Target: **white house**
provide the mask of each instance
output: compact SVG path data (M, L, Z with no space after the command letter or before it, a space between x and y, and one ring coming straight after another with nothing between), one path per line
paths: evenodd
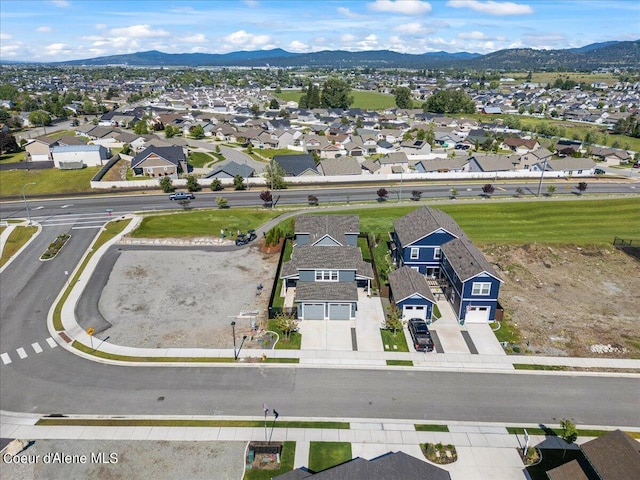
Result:
M72 145L70 146L56 146L52 148L52 155L55 167L61 169L77 169L94 166L102 166L109 156L107 148L101 145Z

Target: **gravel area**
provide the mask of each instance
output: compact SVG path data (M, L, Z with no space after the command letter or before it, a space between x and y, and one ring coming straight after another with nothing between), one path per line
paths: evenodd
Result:
M257 244L245 249L220 252L210 252L199 250L180 251L170 250L124 250L116 262L100 298L99 311L113 326L106 331L110 342L125 346L152 348L182 347L187 348L233 348L233 339L230 323L241 311L259 311L264 319L268 304L268 298L277 267L278 254L261 254ZM236 338L251 334L251 318L236 319ZM256 295L259 282L264 286L261 295Z
M67 479L93 478L103 480L121 480L139 479L170 480L182 478L193 480L205 479L238 480L243 475L243 458L247 442L124 441L108 440L37 440L19 455L31 458L31 463L23 464L6 463L3 459L0 469L0 478L16 480ZM75 456L73 463L45 463L48 454L58 453ZM110 454L114 454L114 463L101 463L94 457L102 452L107 462ZM86 455L86 463L82 463L80 455Z

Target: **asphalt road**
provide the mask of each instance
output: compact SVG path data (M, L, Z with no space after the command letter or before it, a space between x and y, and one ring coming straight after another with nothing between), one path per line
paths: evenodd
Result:
M211 367L111 366L82 359L58 347L34 354L29 344L47 339L46 314L66 280L64 270L72 271L97 230L66 227L73 235L69 243L53 261L43 263L36 260L49 241L63 229L45 229L38 239L1 274L0 313L0 344L2 352L12 352L13 363L0 365L0 409L43 414L261 415L263 402L277 408L282 416L423 419L439 421L535 422L552 423L563 417L573 418L577 423L639 427L640 383L637 378L592 376L431 372L396 370L310 368L252 365L240 368L215 366ZM20 360L14 352L22 346L30 354Z

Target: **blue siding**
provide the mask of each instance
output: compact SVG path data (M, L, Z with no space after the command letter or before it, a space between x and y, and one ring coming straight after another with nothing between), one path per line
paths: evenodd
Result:
M462 290L462 301L460 307L459 316L460 320L464 320L468 306L487 306L491 307L489 318L492 321L495 317L495 313L497 306L497 301L499 293L500 283L497 279L485 273L482 273L466 281ZM473 285L475 282L489 283L491 284L489 295L472 295Z
M312 282L315 281L315 270L299 270L299 280L302 281Z
M457 237L443 231L437 231L409 245L404 246L400 246L397 238L394 234L394 241L399 251L397 260L400 260L400 264L418 267L420 272L424 274L427 268L440 267L440 259L434 257L436 247L440 247L444 244L452 240ZM418 258L411 259L411 248L418 248Z
M340 282L351 282L355 281L355 271L350 271L340 270L339 273L338 277Z
M357 241L358 235L356 234L345 234L346 244L350 246L357 246Z
M403 306L426 306L426 319L432 319L433 304L432 302L418 295L413 296L408 298L402 301L397 303L398 307L402 310Z
M305 245L309 243L309 234L302 234L298 233L295 237L295 243L298 245Z

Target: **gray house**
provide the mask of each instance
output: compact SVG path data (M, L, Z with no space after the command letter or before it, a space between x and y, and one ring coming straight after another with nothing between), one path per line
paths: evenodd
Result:
M357 308L359 289L369 294L373 272L371 265L363 260L357 241L359 230L359 220L357 216L347 215L301 215L296 220L294 247L291 259L283 264L280 276L283 280L283 296L288 297L294 288L294 302L298 308L298 318L302 320L348 320L355 319Z
M234 178L238 175L244 178L253 177L255 170L248 165L238 163L233 161L229 161L217 166L203 178Z

